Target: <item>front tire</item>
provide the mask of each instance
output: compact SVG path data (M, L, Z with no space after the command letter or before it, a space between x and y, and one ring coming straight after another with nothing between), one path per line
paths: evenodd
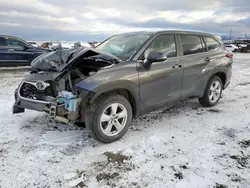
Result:
M115 94L110 94L106 95L103 95L97 98L94 103L88 109L86 113L85 119L85 123L87 127L90 131L92 136L98 140L104 143L108 143L113 142L119 139L124 136L128 129L132 119L132 109L131 105L127 99L121 95Z
M213 76L208 83L208 84L205 90L203 97L199 98L199 101L202 106L207 107L211 107L216 105L219 101L221 97L222 91L223 86L221 78L217 76Z

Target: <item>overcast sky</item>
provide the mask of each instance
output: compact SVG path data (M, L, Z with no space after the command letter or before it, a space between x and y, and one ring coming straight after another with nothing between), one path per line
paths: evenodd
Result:
M198 30L220 34L229 34L231 27L234 35L250 33L250 0L10 0L0 0L0 33L5 34L14 35L29 40L100 40L114 34L132 31L149 30L176 29Z

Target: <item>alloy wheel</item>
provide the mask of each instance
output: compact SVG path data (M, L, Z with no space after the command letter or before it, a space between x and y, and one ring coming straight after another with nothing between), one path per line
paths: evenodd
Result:
M100 127L102 132L107 136L114 136L118 134L122 131L125 126L127 122L128 114L127 110L122 104L118 103L113 103L107 107L103 112L100 118Z
M211 103L213 103L217 102L218 98L219 99L221 92L221 85L219 81L216 81L212 83L209 91L209 99Z

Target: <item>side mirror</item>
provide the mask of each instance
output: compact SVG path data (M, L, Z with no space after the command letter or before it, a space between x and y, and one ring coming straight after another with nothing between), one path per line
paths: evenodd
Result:
M23 45L23 50L27 50L31 48L31 46L25 45L24 47Z
M144 61L144 66L147 68L149 68L153 62L160 62L165 61L167 60L167 56L164 54L160 52L155 51L151 51L148 55L148 58L147 56L145 63Z
M25 51L29 49L29 47L27 46L17 46L16 48L21 51Z

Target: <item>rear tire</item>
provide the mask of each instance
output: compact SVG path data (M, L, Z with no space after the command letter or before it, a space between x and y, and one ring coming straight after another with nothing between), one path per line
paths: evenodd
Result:
M116 94L108 94L106 95L102 95L96 99L94 103L88 108L85 117L85 122L86 126L90 131L91 135L96 139L104 143L109 143L118 140L125 135L130 125L132 118L132 108L129 102L124 96Z
M219 101L221 97L223 86L221 78L217 76L213 76L208 83L204 93L203 97L199 98L199 101L202 106L207 107L211 107L216 105Z

